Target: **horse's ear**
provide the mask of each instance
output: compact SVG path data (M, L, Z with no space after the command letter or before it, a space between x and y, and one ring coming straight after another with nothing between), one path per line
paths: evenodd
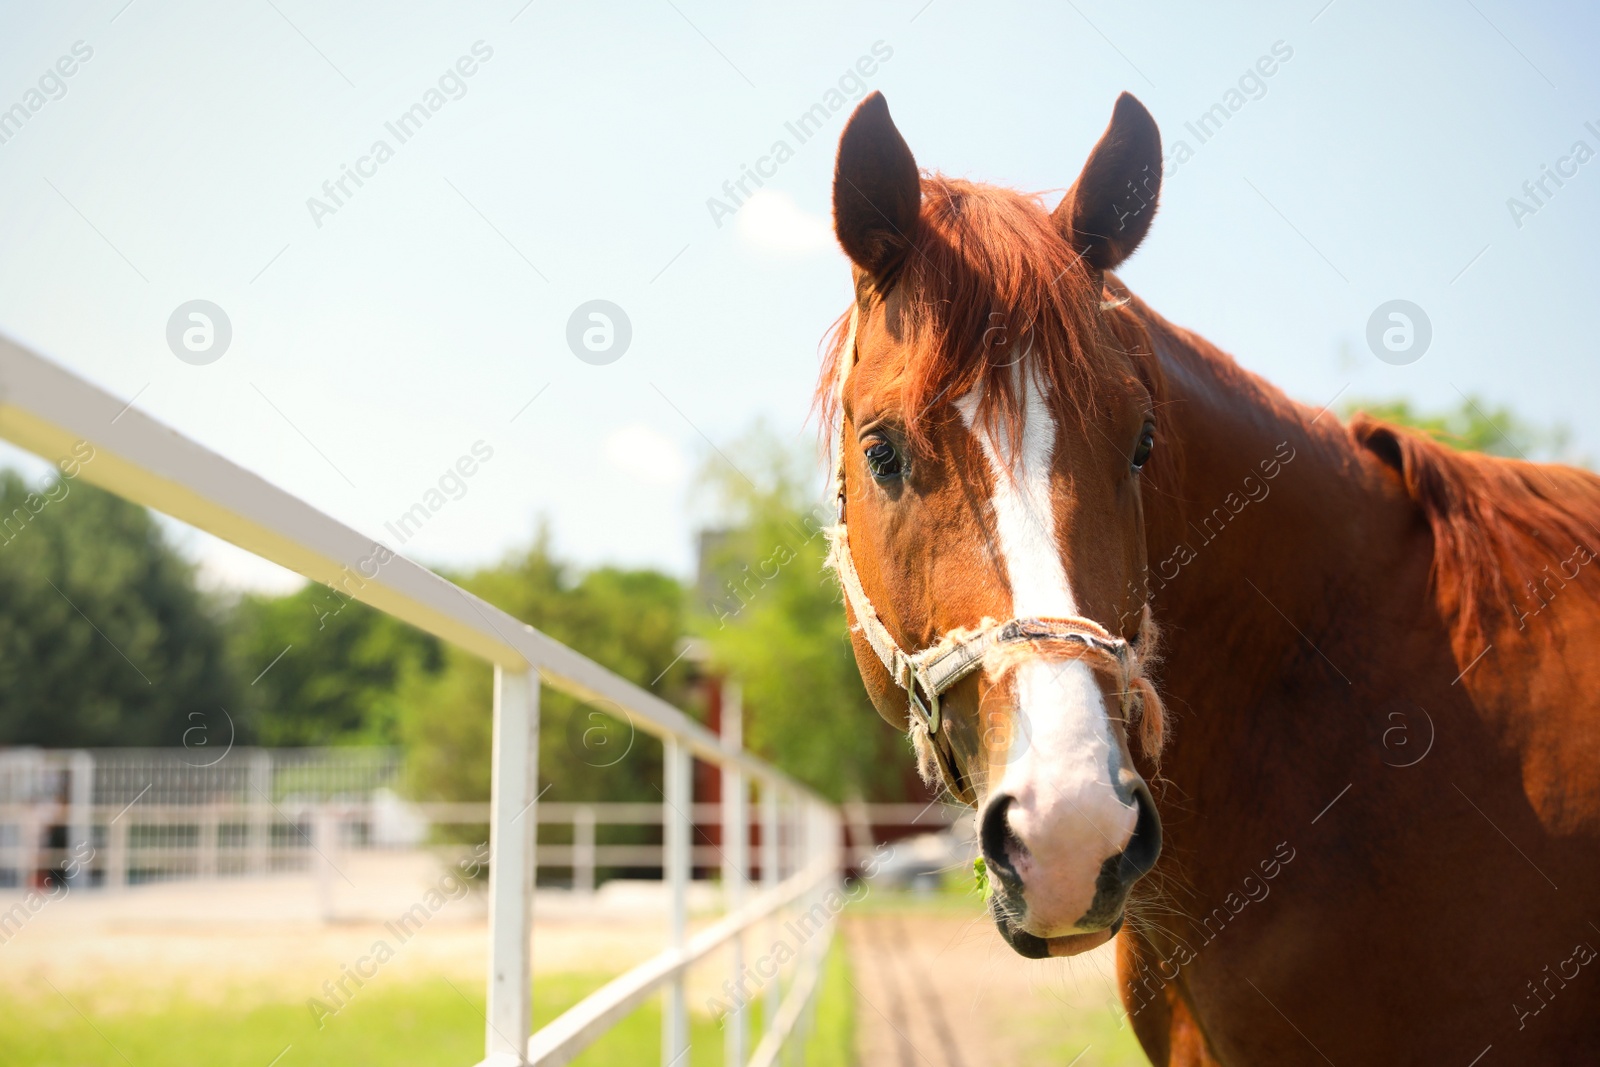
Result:
M842 132L837 156L833 189L834 221L838 242L852 261L875 279L883 280L909 251L920 209L920 181L914 157L891 119L885 98L875 90L858 105Z
M1148 231L1157 206L1162 166L1160 132L1152 116L1137 99L1125 91L1117 100L1110 123L1074 183L1051 216L1059 231L1095 270L1111 270L1131 255Z

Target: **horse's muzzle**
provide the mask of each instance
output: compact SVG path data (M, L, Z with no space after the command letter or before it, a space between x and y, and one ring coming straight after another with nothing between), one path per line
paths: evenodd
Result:
M1046 938L1025 929L1028 913L1026 887L1015 862L1024 847L1012 832L1006 816L1012 799L1004 795L992 798L982 817L979 839L987 870L992 881L991 913L1003 938L1015 951L1027 958L1072 955L1107 942L1120 929L1127 896L1133 885L1154 866L1161 849L1161 823L1146 785L1141 781L1133 787L1133 802L1137 810L1134 831L1122 850L1103 861L1096 878L1092 902L1070 933Z

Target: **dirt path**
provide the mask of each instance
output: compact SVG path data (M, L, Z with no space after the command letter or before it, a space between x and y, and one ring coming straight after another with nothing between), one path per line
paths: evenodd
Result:
M886 911L851 915L842 926L857 994L857 1053L863 1067L983 1067L990 1065L1125 1065L1145 1062L1124 1023L1115 993L1113 957L1108 947L1071 960L1028 961L1015 955L984 918Z

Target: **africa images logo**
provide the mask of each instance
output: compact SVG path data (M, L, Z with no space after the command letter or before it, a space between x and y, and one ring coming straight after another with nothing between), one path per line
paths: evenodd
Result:
M183 362L196 366L208 365L220 359L230 346L232 338L232 323L221 307L209 300L197 299L180 304L172 313L166 326L166 337L170 350Z
M1380 305L1370 315L1366 328L1366 338L1369 348L1377 358L1388 364L1399 366L1411 364L1422 358L1431 344L1432 334L1431 320L1423 309L1412 301L1395 298Z

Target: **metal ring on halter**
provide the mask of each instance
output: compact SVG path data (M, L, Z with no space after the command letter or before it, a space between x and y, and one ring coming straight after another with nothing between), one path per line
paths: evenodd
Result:
M926 703L920 699L917 686L918 676L917 667L914 662L908 661L908 679L905 687L908 693L910 706L914 714L920 712L920 718L927 727L931 736L938 734L942 720L940 694L931 686L927 686L930 698Z
M976 793L956 766L953 748L948 747L937 739L930 737L929 743L933 751L945 789L959 802L973 807L976 803ZM950 736L950 731L945 731L944 736L947 740Z

